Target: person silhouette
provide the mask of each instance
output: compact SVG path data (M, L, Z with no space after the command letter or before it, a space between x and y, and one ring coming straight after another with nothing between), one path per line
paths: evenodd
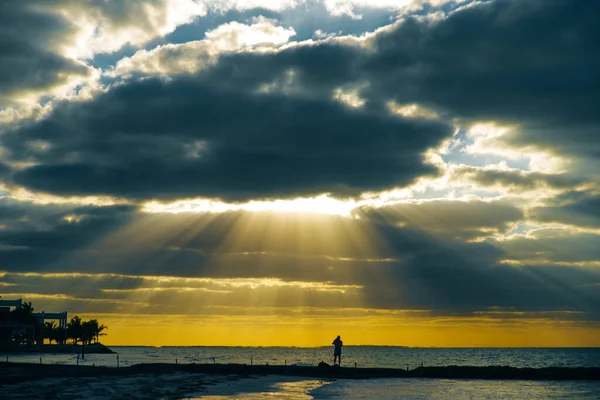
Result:
M336 364L336 360L339 361L337 365L341 366L341 355L343 343L340 336L338 335L336 339L332 342L332 345L334 345L334 367Z

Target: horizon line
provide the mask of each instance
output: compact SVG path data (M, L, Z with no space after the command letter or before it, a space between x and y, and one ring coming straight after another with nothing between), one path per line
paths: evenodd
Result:
M433 348L440 349L600 349L600 346L416 346L392 345L354 344L356 345L344 345L345 348L350 347L382 347L389 348L393 347L400 348L423 349ZM288 346L276 345L194 345L117 345L103 344L104 346L111 347L152 347L156 348L175 347L206 347L251 348L299 348L303 349L326 348L331 348L331 345L313 346L298 346L290 345Z

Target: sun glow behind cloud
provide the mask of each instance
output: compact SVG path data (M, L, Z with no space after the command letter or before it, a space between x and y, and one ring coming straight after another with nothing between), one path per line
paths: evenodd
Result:
M529 170L533 171L547 173L561 173L566 171L567 161L564 157L560 157L549 152L533 146L521 147L516 147L510 144L506 139L520 129L525 129L517 126L503 126L492 122L481 122L471 126L467 131L467 137L472 140L472 144L466 146L463 151L468 154L483 155L495 155L504 157L509 160L523 160L528 161Z
M359 202L355 200L340 200L332 198L326 195L323 195L311 198L300 198L288 200L256 201L252 201L241 204L232 204L219 201L204 199L198 199L182 200L171 203L149 202L144 205L142 211L149 213L167 213L171 214L188 213L221 213L231 211L263 212L266 211L282 213L301 213L331 215L350 216L352 211L359 206Z
M90 59L99 53L110 53L118 50L126 44L139 46L154 38L163 36L174 31L180 25L192 22L196 18L206 14L207 8L203 3L196 0L159 0L161 1L132 4L110 4L110 2L90 7L86 7L84 3L78 4L74 2L71 6L60 9L60 14L76 26L76 32L71 43L65 44L63 50L65 55L74 59ZM133 17L132 13L138 14Z

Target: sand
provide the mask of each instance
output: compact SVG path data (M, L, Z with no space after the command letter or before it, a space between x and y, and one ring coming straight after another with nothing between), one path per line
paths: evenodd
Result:
M160 374L146 374L117 377L112 376L73 378L53 378L9 384L5 384L0 387L0 398L13 399L34 399L38 398L53 399L87 399L91 400L110 399L137 399L160 398L175 399L185 397L191 393L201 393L208 386L228 378L215 376L209 377L203 375L187 373Z
M124 368L18 363L0 363L0 399L31 399L35 398L54 399L183 399L211 398L216 399L236 398L253 399L272 397L303 400L311 398L308 394L311 390L330 383L333 379L414 378L468 379L532 380L600 380L600 368L546 368L538 369L491 366L487 367L428 367L406 370L380 368L353 368L282 366L231 364L139 364Z
M254 376L256 377L244 378L228 382L220 382L206 387L202 393L194 393L184 399L209 399L213 400L236 399L244 399L251 400L256 399L273 398L291 400L310 400L314 398L308 394L312 390L322 386L334 382L331 380L321 380L309 379L301 377L275 376Z
M143 374L127 376L113 376L70 378L52 378L1 385L0 390L0 399L80 399L95 400L118 399L223 399L240 398L249 399L269 397L273 396L284 399L313 399L306 393L332 381L308 380L302 377L270 376L241 377L233 375L209 375L179 372L163 374Z

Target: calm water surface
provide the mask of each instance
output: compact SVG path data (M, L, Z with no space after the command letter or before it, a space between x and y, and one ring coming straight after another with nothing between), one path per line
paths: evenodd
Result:
M377 380L357 381L349 380L337 381L329 385L325 385L307 393L310 397L305 398L328 399L364 400L371 399L541 399L600 399L600 386L597 382L561 381L538 381L462 380L422 379L375 379Z
M428 366L447 366L452 365L475 366L489 366L493 365L536 368L549 367L600 367L600 348L415 348L364 346L344 346L343 361L344 366L372 367L415 368L421 365ZM120 366L127 366L140 363L172 363L206 363L215 363L276 364L315 365L322 361L332 363L333 352L331 347L305 348L274 347L118 347L110 347L118 353ZM43 363L73 364L77 362L77 356L70 354L28 354L26 355L8 355L9 359L16 362L38 362L41 355ZM86 356L86 360L79 363L112 366L116 366L118 356L114 354L104 355L92 354ZM2 354L0 361L4 361L7 354Z

